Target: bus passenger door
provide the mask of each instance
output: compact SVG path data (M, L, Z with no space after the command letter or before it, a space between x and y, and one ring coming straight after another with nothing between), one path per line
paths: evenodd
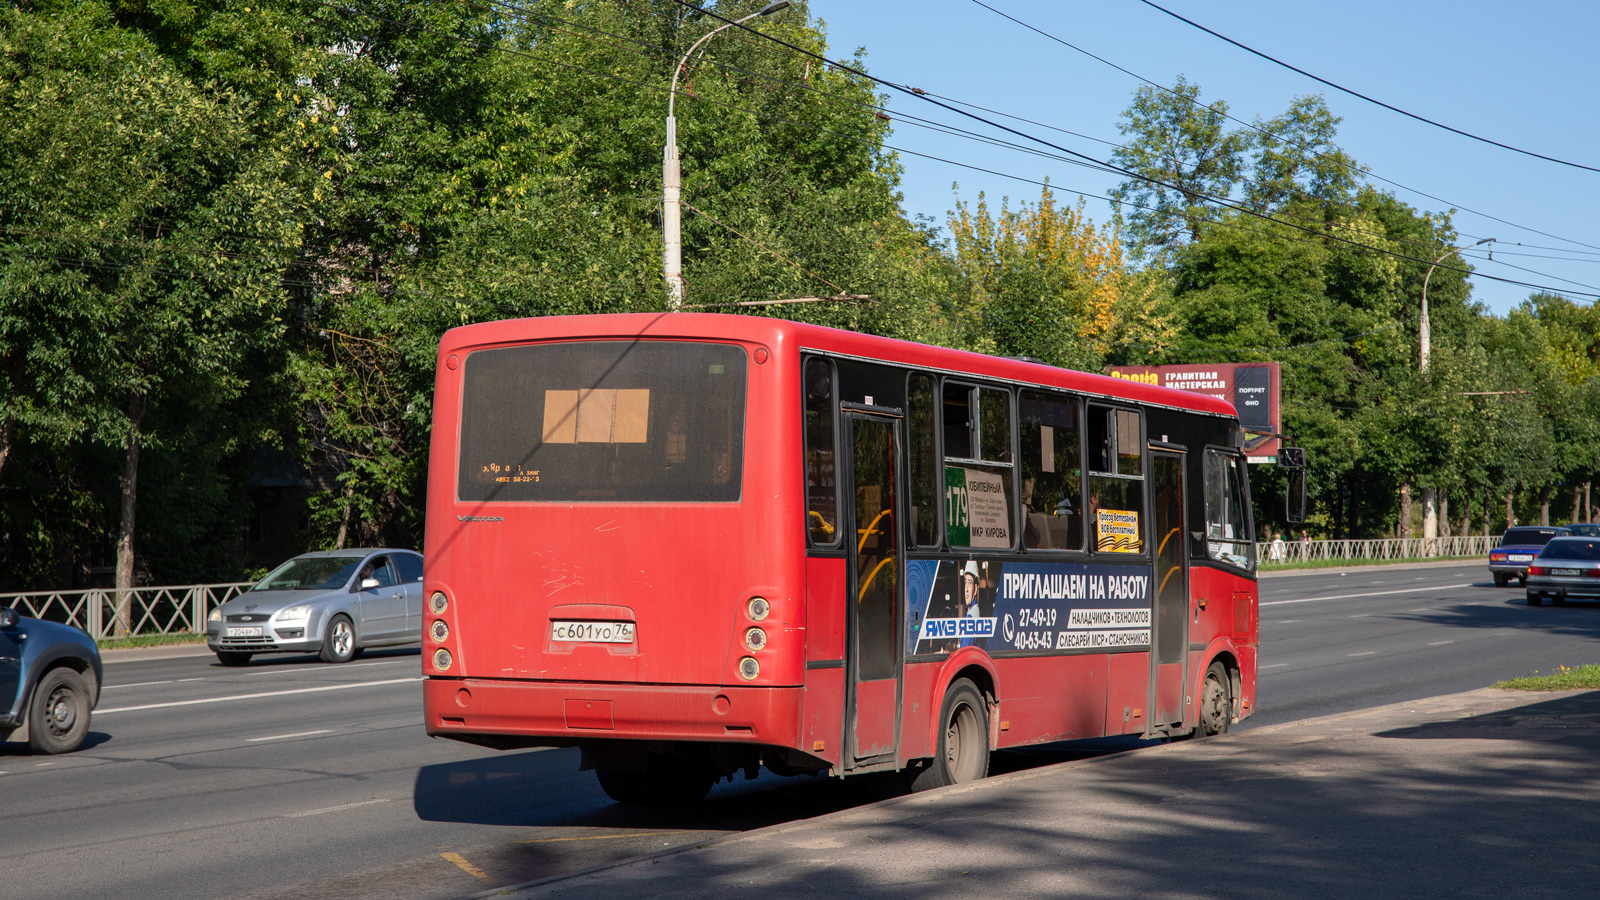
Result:
M846 529L849 551L846 747L846 769L896 760L902 667L900 634L903 554L898 511L898 474L895 466L900 442L900 418L853 412L843 413L849 484Z
M1156 550L1155 555L1155 627L1153 637L1154 697L1151 703L1153 715L1147 720L1152 727L1182 723L1186 719L1185 692L1187 683L1188 596L1187 542L1184 534L1186 490L1183 454L1153 450L1153 498Z

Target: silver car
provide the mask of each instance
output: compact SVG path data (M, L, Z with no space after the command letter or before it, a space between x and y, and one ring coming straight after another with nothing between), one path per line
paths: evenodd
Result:
M323 661L337 663L352 660L368 647L412 643L421 641L423 564L421 555L405 549L352 549L301 554L278 567L253 587L209 613L206 642L223 666L245 665L254 654L277 652L318 652Z
M1526 598L1529 606L1540 605L1545 597L1550 597L1555 603L1562 603L1569 597L1578 597L1600 599L1600 538L1580 536L1564 536L1551 539L1529 566L1526 581Z

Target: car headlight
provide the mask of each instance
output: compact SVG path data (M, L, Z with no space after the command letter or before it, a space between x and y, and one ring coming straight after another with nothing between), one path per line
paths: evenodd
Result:
M312 607L309 605L303 605L285 609L279 612L275 618L280 621L304 619L308 617Z
M221 622L223 617L221 607L217 607L212 609L208 615L208 622Z

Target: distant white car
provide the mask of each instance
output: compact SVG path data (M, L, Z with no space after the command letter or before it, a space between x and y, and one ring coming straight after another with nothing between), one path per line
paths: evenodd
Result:
M210 612L207 624L207 644L224 666L245 665L255 653L318 652L324 662L348 662L369 647L420 642L422 626L423 557L413 551L393 549L355 549L302 554L282 564L250 589Z

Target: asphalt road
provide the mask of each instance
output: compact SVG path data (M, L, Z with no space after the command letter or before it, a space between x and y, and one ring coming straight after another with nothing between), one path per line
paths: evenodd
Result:
M222 669L209 656L110 663L88 746L73 755L43 759L0 744L0 868L7 897L272 898L315 896L441 900L706 839L713 835L805 818L881 798L893 785L773 777L717 787L705 804L691 811L639 811L610 804L570 750L501 753L428 738L421 733L419 658L413 649L370 654L344 667L321 664L312 657L259 657L246 669ZM1495 589L1481 564L1263 578L1260 710L1246 725L1257 726L1480 687L1505 677L1600 660L1600 605L1526 607L1516 589ZM1000 754L994 769L1003 771L1139 745L1125 740Z

